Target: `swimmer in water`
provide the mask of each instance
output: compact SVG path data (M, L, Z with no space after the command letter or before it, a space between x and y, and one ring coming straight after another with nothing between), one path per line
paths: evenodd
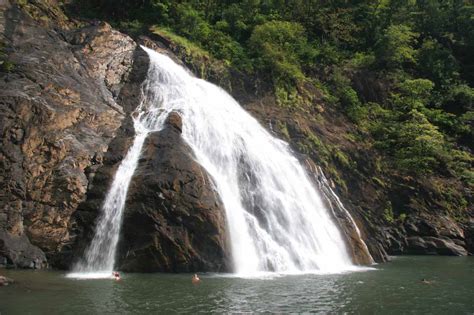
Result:
M121 279L119 273L115 271L112 273L112 274L116 281L119 281Z
M196 275L198 274L194 274L192 278L192 282L193 284L197 284L200 283L200 278Z

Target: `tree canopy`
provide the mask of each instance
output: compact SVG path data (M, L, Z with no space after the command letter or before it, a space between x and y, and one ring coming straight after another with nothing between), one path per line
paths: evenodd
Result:
M428 174L444 169L473 186L474 178L472 174L474 77L474 6L470 0L294 0L177 0L81 0L83 12L104 18L130 31L153 26L164 28L188 40L214 57L239 70L255 76L266 76L273 84L276 96L287 99L282 104L298 106L298 97L288 97L299 92L294 88L303 82L311 82L325 88L329 101L340 107L359 128L372 134L377 148L391 159L393 168L405 173ZM383 83L386 97L382 99L372 99L356 88L357 73L369 73Z

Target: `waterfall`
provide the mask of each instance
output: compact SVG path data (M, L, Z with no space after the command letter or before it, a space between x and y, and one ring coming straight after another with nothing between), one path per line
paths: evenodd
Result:
M107 194L101 210L101 214L95 228L95 234L90 244L85 253L85 257L74 266L72 276L82 275L85 277L111 277L115 261L115 256L120 230L122 217L129 185L134 172L137 166L141 151L147 132L138 132L133 143L124 159L117 170L111 186Z
M132 116L134 128L136 134L132 145L117 170L110 188L107 193L101 209L101 213L96 224L94 237L85 252L83 259L76 263L68 277L81 278L96 278L111 277L115 262L116 250L119 238L121 223L129 185L136 169L143 145L149 132L160 130L169 112L163 104L170 104L174 99L170 96L174 93L169 93L165 90L154 89L149 87L151 80L146 80L143 90L147 93L142 98L142 100ZM166 85L167 80L165 76L160 81Z
M150 64L147 77L143 87L143 100L136 110L134 121L136 133L135 141L120 166L105 200L93 240L86 253L84 260L76 266L75 271L82 272L102 271L109 274L113 267L116 248L128 186L136 167L142 146L148 132L161 129L165 118L172 111L178 111L183 119L183 137L193 150L197 160L209 173L222 200L225 208L230 239L234 269L237 274L248 275L271 271L285 273L314 272L337 272L354 268L347 252L343 238L304 168L292 153L287 143L272 136L227 93L215 85L194 77L168 57L146 48L142 47L149 54Z

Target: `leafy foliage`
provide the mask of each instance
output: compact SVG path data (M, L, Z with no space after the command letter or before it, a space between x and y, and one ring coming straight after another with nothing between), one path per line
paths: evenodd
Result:
M407 64L412 64L416 63L416 49L413 47L418 34L412 31L410 27L406 25L390 25L385 31L376 46L376 55L378 60L381 65L390 69L401 67Z
M271 21L255 27L249 40L249 47L254 53L256 57L255 60L259 68L265 71L269 71L272 77L278 80L291 80L296 81L301 80L304 76L301 69L300 61L305 51L307 43L303 28L301 24L281 21Z
M370 133L374 140L374 146L385 156L392 171L407 174L435 174L455 177L466 183L472 183L473 138L474 68L474 5L468 0L394 0L350 1L296 0L292 1L234 0L184 0L180 1L162 0L79 0L77 7L87 14L99 15L135 33L153 26L155 32L166 32L175 42L200 55L207 54L223 61L229 66L270 82L279 105L292 108L302 103L301 83L318 82L327 103L341 108L363 133ZM325 151L317 140L310 135L301 143L302 150L315 149L326 155L334 154L339 164L349 166L348 161L338 152ZM359 83L371 76L379 86L379 95L370 95Z

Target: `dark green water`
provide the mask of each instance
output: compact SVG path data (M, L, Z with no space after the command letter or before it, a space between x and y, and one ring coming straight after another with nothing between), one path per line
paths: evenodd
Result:
M377 270L334 275L312 275L286 276L269 279L246 279L227 277L220 275L201 275L202 283L198 285L191 285L191 274L125 274L122 281L104 280L77 280L65 278L62 272L0 270L0 273L17 280L17 284L0 289L0 314L99 314L136 313L255 312L285 313L289 312L387 314L411 313L462 314L474 314L474 257L397 257L392 262L375 266ZM422 284L421 278L429 279L433 284Z

